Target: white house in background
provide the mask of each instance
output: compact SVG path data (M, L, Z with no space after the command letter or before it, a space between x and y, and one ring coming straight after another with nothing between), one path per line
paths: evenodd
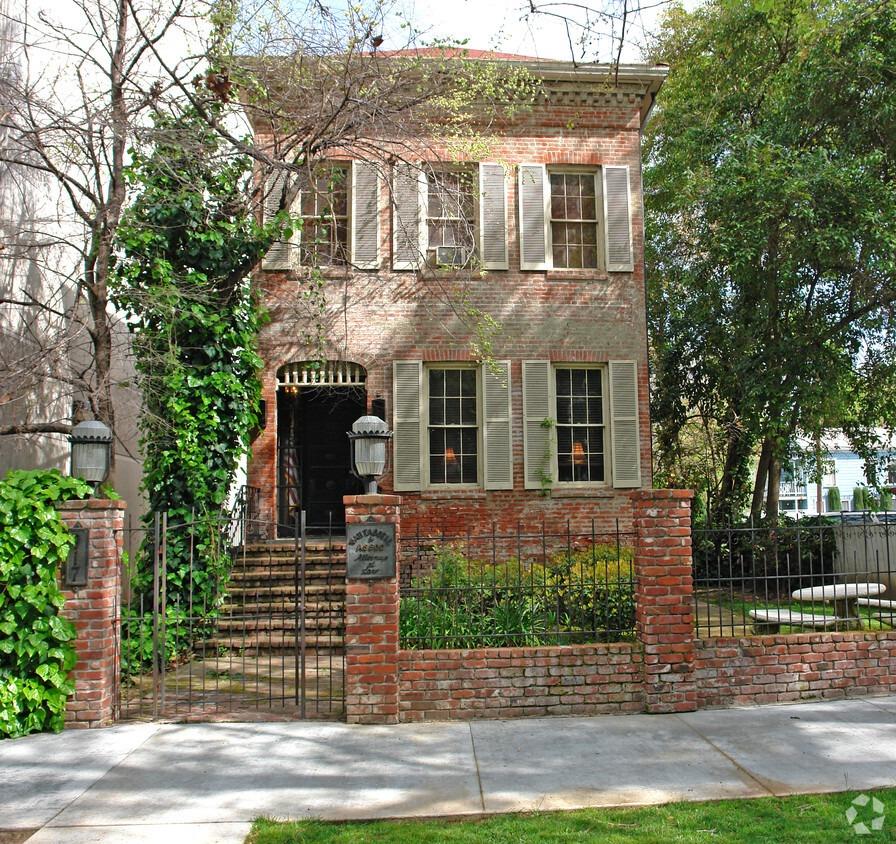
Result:
M839 490L841 501L840 511L849 511L862 508L854 508L853 493L857 486L871 486L863 458L853 451L847 438L839 431L823 439L825 473L822 482L822 514L831 512L830 503L830 490L835 487ZM794 515L818 515L818 484L808 478L811 473L805 468L810 465L814 455L814 444L807 440L800 439L799 446L806 456L800 468L781 471L780 506L782 512ZM877 479L883 488L890 489L896 501L896 445L880 450L880 460ZM887 441L882 430L880 436L882 440Z

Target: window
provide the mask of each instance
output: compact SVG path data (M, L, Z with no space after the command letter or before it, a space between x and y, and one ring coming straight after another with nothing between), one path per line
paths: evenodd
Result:
M605 164L593 168L548 166L540 163L518 165L520 270L540 270L565 269L616 272L633 272L635 259L632 236L630 175L628 166Z
M597 200L598 194L596 174L580 172L550 172L550 226L553 268L598 268L598 217Z
M557 439L557 481L562 482L603 482L605 478L605 426L603 374L599 368L564 368L555 368L556 435Z
M887 468L887 484L893 486L891 485L896 485L896 463L890 463Z
M349 205L348 168L344 166L330 166L316 171L313 177L313 187L300 190L300 212L302 219L302 227L300 235L300 263L304 266L330 266L346 264L348 259Z
M468 170L430 170L427 174L427 262L432 266L465 266L473 256L475 239L474 173Z
M479 479L478 462L478 443L479 437L477 395L477 372L473 369L449 368L430 368L425 371L427 380L429 479L430 484L477 484Z

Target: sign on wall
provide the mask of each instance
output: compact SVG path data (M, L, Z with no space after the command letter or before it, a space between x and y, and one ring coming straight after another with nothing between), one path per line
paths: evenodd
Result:
M347 535L347 577L358 579L377 579L394 577L396 570L395 524L350 524L346 525Z

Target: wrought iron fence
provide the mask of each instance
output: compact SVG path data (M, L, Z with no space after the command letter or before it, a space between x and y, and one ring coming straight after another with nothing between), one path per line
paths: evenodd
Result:
M872 631L893 629L896 612L896 513L867 513L825 517L806 517L774 526L749 524L724 528L712 527L693 530L695 600L694 611L697 636L737 636L768 633L800 633L810 631L864 630Z
M590 531L574 532L569 525L558 531L549 531L544 524L534 531L518 525L515 531L492 531L459 535L423 536L419 533L402 541L402 579L400 613L400 641L403 649L509 647L622 641L634 638L635 618L634 535L619 529L601 533L592 522Z
M343 713L345 541L330 533L308 537L298 513L294 540L257 543L247 515L245 498L228 515L211 523L205 518L172 523L165 513L157 514L148 532L141 523L129 524L125 537L129 586L121 610L120 675L116 702L119 719L298 718L335 718Z

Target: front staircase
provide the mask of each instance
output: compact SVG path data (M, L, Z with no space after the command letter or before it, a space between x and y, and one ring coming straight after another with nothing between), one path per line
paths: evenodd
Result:
M221 609L215 635L206 642L207 646L248 657L283 656L298 653L302 640L301 590L302 585L301 564L292 540L250 544L234 550L234 560L226 601ZM339 540L307 541L304 582L304 643L306 651L321 655L342 653L344 645L346 547L344 538Z

